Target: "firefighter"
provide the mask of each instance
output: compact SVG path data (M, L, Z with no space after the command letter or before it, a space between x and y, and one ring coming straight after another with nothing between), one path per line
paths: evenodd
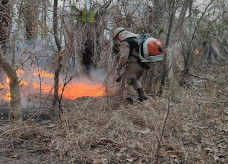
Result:
M119 48L118 55L119 59L115 68L115 78L116 82L120 82L122 78L126 79L126 82L130 85L138 92L138 96L140 101L143 101L148 99L148 97L145 93L141 83L140 79L143 75L144 74L146 69L139 65L136 58L131 55L130 54L130 45L126 42L122 40L124 40L128 38L133 38L136 42L138 39L139 35L128 31L124 28L120 27L114 30L114 35L113 40L115 45L116 42L120 42L118 48ZM132 53L135 56L139 56L138 52L134 49L133 48Z

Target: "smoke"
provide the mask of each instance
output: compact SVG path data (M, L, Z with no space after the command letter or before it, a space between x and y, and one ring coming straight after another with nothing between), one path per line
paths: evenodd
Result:
M94 70L91 70L90 76L91 75L90 79L95 82L98 83L103 83L107 74L105 74L107 73L102 70L98 70L92 69Z
M50 108L52 98L54 81L54 72L56 65L54 54L55 54L52 45L50 45L44 40L40 41L32 40L25 44L22 43L17 46L15 53L9 53L9 63L14 59L16 64L15 65L20 82L20 87L22 103L22 107L27 109L32 108L39 108L47 104ZM85 94L85 96L92 95L90 96L102 95L104 91L103 84L106 77L106 72L101 69L91 69L88 75L82 72L73 72L74 68L68 69L69 65L63 65L62 73L60 75L59 80L60 88L59 93L61 93L63 84L72 78L72 80L66 85L65 92L67 93L70 99ZM6 93L0 91L0 95ZM6 82L5 76L2 80ZM74 95L69 95L70 94L76 94ZM4 89L7 90L7 88Z
M10 64L15 63L14 67L18 70L17 74L21 82L20 84L22 103L23 108L38 108L43 101L49 103L52 98L54 80L53 77L48 76L44 77L42 76L44 72L49 75L53 75L56 67L57 59L55 55L56 47L54 39L52 34L44 38L42 38L39 34L38 38L25 41L24 30L21 26L23 24L18 25L18 21L12 21L12 28L9 42L14 44L10 44L8 48L9 52L8 53L7 58ZM62 85L72 77L72 80L66 85L69 86L76 85L81 83L86 84L89 86L102 86L104 82L106 76L106 72L100 69L99 70L93 69L87 75L82 72L79 72L79 67L75 66L76 68L72 67L70 62L70 65L67 57L63 57L63 67L62 72L60 76L60 85ZM5 73L0 71L0 82L7 84L6 79ZM19 12L15 3L14 9L15 11L14 19L12 20L17 20L19 16ZM4 96L7 91L7 87L0 91L0 96ZM52 23L48 22L47 25L51 29ZM64 36L61 41L64 45ZM47 19L47 21L52 20L50 15L50 19ZM76 63L80 63L78 60Z

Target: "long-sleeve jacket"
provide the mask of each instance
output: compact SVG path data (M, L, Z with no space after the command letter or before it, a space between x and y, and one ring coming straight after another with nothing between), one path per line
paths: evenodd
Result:
M118 63L116 67L115 68L117 77L118 76L122 76L123 78L138 79L142 76L145 69L140 66L137 62L137 59L135 57L131 56L129 56L130 50L130 46L127 42L123 41L120 44L120 50L119 55L120 55ZM139 55L135 49L133 49L132 52L135 56L137 56ZM137 38L134 39L137 41Z

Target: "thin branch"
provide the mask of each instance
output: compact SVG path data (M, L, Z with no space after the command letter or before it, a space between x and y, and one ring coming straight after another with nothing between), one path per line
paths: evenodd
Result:
M62 122L61 117L62 112L63 114L62 105L62 99L65 88L67 84L71 81L73 77L71 76L68 80L64 82L60 97L58 98L59 108L59 117Z
M170 102L168 98L168 100L167 113L165 118L164 121L163 127L162 130L160 137L158 141L157 153L156 154L157 162L156 163L158 164L159 162L159 154L161 146L162 139L164 134L166 125L170 111Z

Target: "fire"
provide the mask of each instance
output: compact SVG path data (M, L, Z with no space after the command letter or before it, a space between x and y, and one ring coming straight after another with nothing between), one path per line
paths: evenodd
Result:
M20 86L27 86L28 84L29 83L23 80L20 80L20 84L19 82Z
M2 98L5 100L6 100L10 101L11 99L10 93L8 92L5 97Z
M104 93L104 91L100 91L102 92L97 93L97 96L103 95Z
M15 72L18 74L22 74L23 76L24 72L24 71L20 69L19 69Z
M199 54L199 50L197 49L195 49L195 54Z
M7 84L1 84L0 82L0 91L7 91L8 92L9 90L9 85ZM9 101L10 99L10 93L6 93L6 94L2 96L2 99L5 100Z
M2 85L0 82L0 89L4 89L5 87L5 85Z
M100 84L92 84L88 82L74 82L67 84L64 90L63 94L63 98L72 100L76 99L80 97L99 97L103 96L107 94L106 89L105 87ZM39 76L42 77L41 85L39 82L32 81L30 86L29 83L31 82L26 81L25 80L21 78L24 73L24 71L19 69L17 71L18 76L22 79L19 82L20 87L22 87L21 90L23 92L32 87L32 88L34 92L31 93L35 94L40 92L44 93L41 95L49 94L49 93L53 94L54 91L53 86L53 81L54 75L50 73L43 71L42 71L38 73L36 72L31 75L35 76ZM9 90L9 81L11 81L7 78L5 83L1 84L0 82L0 91L4 91L0 93L0 94L3 100L9 101L11 100ZM62 92L63 87L62 83L59 87L59 94L63 93ZM37 81L37 77L34 77L36 80Z
M64 98L73 100L80 97L98 97L106 95L105 88L100 85L94 85L81 83L77 83L75 84L70 84L65 87L64 90L63 96ZM48 93L52 92L53 94L53 89L52 85L48 85L42 84L41 87L42 92L44 93ZM37 90L39 90L41 85L34 82L33 84L33 88ZM63 85L62 84L59 88L59 94L61 94L63 87Z
M10 93L8 93L2 97L2 100L8 101L12 100L11 99Z
M0 82L0 91L3 91L1 90L5 91L6 94L3 96L2 97L3 100L10 101L11 100L9 90L9 80L7 77L6 82L5 84L1 84Z
M98 97L106 95L105 87L101 87L103 86L96 84L98 85L87 84L81 83L77 83L75 84L68 84L64 89L63 97L67 99L69 99L73 100L80 97ZM39 90L41 86L42 93L53 93L53 89L52 85L45 84L41 84L41 85L35 82L33 82L33 88L37 90ZM59 88L59 94L61 94L63 87L63 85L62 84Z
M42 92L47 93L48 93L52 90L52 86L50 85L41 84L41 85L35 82L33 82L33 88L39 90L41 87Z
M50 73L44 72L46 71L40 71L42 72L37 72L33 73L33 76L39 76L43 78L54 78L54 75Z
M10 93L9 90L9 81L10 81L7 77L6 82L4 85L0 83L0 90L5 90L7 93L3 96L2 97L3 100L10 101L11 99ZM19 84L21 86L26 86L29 84L25 81L21 80Z
M70 84L67 86L66 87L63 94L63 97L69 99L73 99L71 100L81 97L97 97L104 96L106 94L105 87L102 86L97 84L97 85L88 84L82 83L78 83L76 84ZM60 86L59 92L61 93L62 90L62 86Z

